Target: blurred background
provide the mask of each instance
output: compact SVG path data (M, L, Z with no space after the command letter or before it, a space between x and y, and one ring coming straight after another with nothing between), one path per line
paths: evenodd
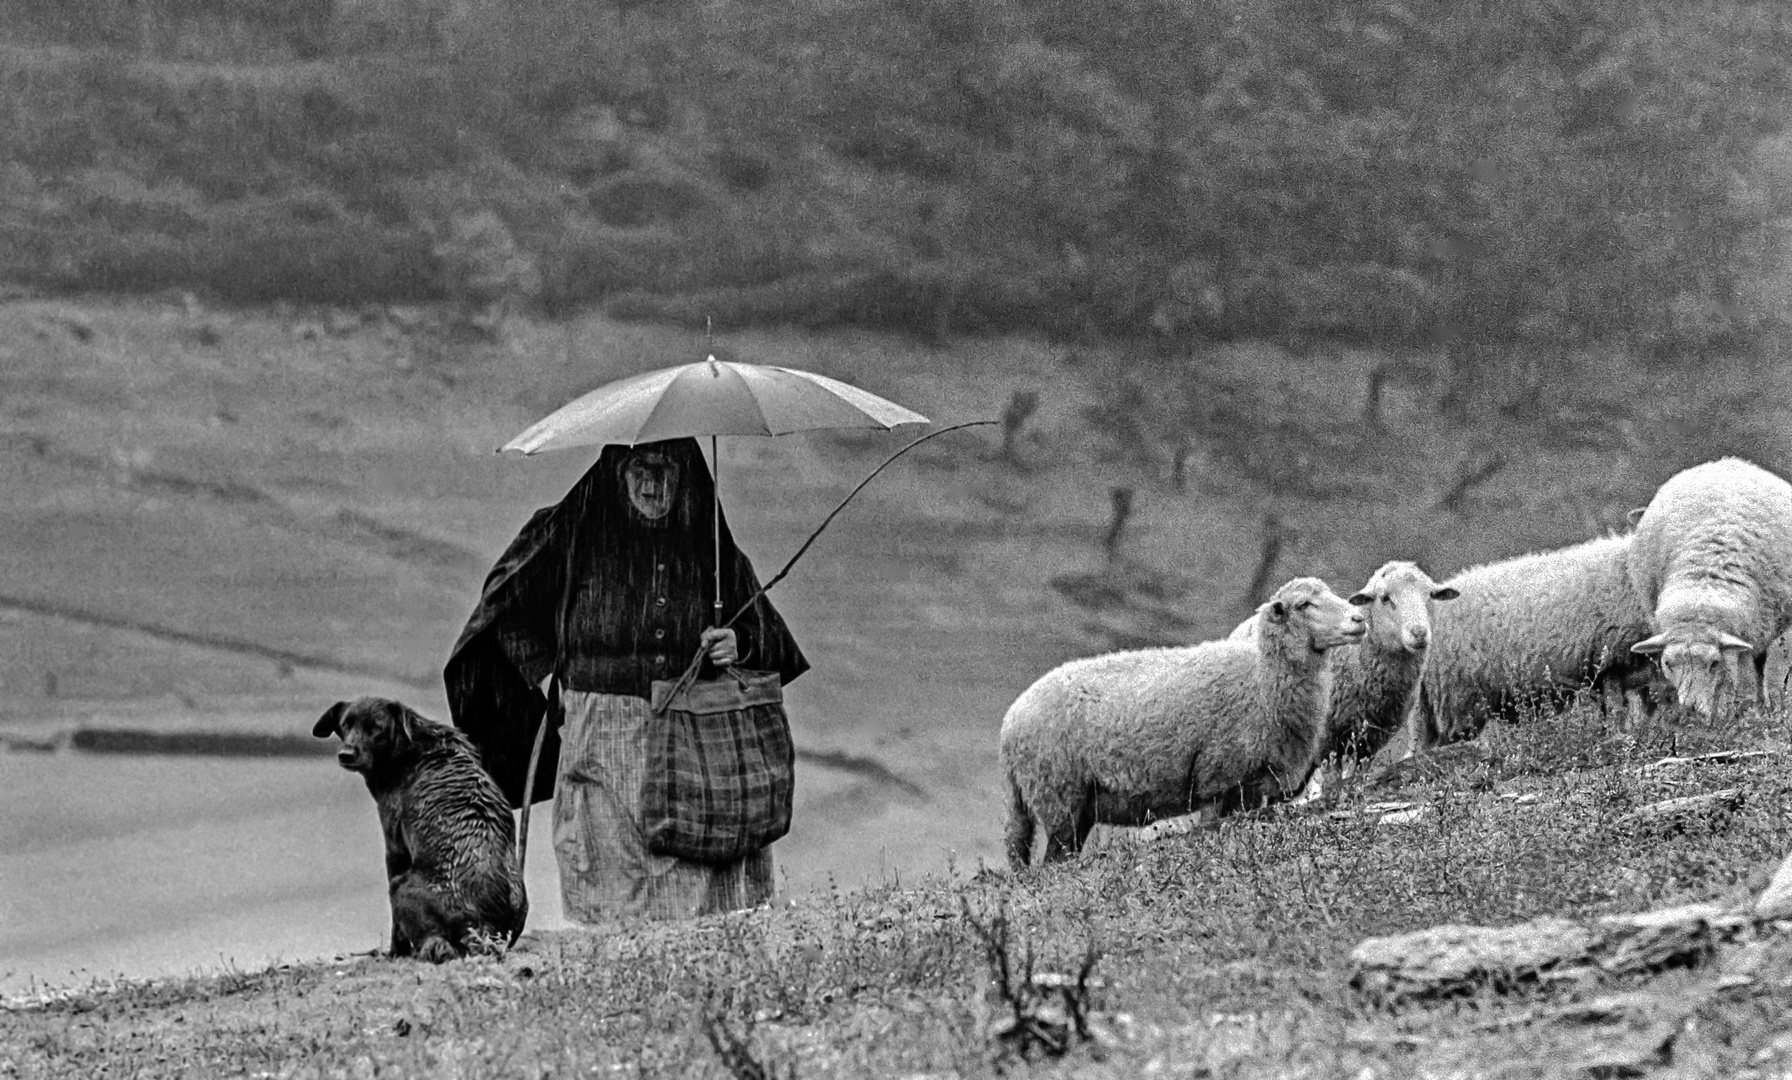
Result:
M532 509L555 500L591 459L498 460L491 449L564 400L617 376L696 358L706 326L743 356L843 377L946 422L991 417L1000 425L934 441L877 480L773 596L817 665L790 696L802 757L797 825L778 849L789 896L996 861L1002 808L994 737L1007 702L1055 662L1102 649L1219 637L1287 576L1315 573L1345 591L1388 558L1418 559L1432 574L1615 530L1676 469L1730 452L1792 475L1791 14L1780 2L1187 0L0 0L0 591L0 990L76 972L146 974L376 946L385 917L374 810L357 780L309 750L309 725L334 699L383 692L445 719L438 671L491 562ZM768 576L899 437L838 435L723 442L722 491L737 538ZM552 858L531 856L538 925L553 925Z

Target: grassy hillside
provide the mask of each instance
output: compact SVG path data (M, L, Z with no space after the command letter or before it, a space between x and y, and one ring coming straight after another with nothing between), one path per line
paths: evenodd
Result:
M1591 926L1599 916L1696 901L1746 906L1792 843L1784 711L1716 727L1608 726L1587 709L1560 721L1538 721L1348 796L1330 814L1268 816L1143 845L1118 837L1066 867L949 876L617 934L531 934L509 956L432 966L359 957L159 984L92 987L0 1013L0 1058L13 1075L51 1077L146 1071L159 1075L426 1076L1054 1076L1418 1077L1751 1076L1784 1060L1792 953L1781 924L1756 925L1638 975L1558 974L1472 984L1441 999L1382 998L1353 986L1350 952L1361 940L1446 923L1501 926L1549 914ZM1661 799L1728 790L1743 795L1708 815L1651 822L1636 811ZM1766 754L1704 763L1660 761L1669 744L1682 755L1756 747Z

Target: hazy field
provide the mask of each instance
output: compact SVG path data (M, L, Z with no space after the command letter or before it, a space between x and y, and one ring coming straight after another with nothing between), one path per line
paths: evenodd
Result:
M78 726L300 734L334 699L377 691L445 716L438 671L490 561L531 510L556 498L591 458L580 452L512 460L492 448L565 399L613 377L693 357L698 337L593 318L558 325L517 319L496 343L450 337L423 311L214 310L172 299L12 301L0 309L0 680L0 993L207 969L223 979L135 989L0 1018L22 1074L86 1075L101 1064L202 1074L250 1052L274 1076L388 1065L421 1076L533 1064L550 1073L614 1064L633 1076L719 1069L694 1015L762 1023L757 1052L808 1071L978 1073L989 1066L987 962L971 924L1008 907L1044 965L1071 965L1093 939L1106 959L1100 1007L1123 1041L1074 1059L1076 1071L1234 1069L1241 1075L1429 1074L1481 1054L1471 1013L1433 1011L1364 1043L1349 1033L1378 1016L1344 990L1343 956L1359 937L1454 920L1511 921L1550 912L1582 916L1743 892L1787 845L1783 711L1728 728L1614 727L1590 717L1493 738L1490 751L1373 794L1422 804L1419 829L1274 820L1160 844L1139 860L1123 834L1077 869L1011 878L996 870L1001 814L994 733L1012 696L1062 658L1126 644L1217 636L1241 617L1272 514L1285 532L1269 578L1317 573L1344 590L1388 557L1416 558L1436 572L1613 528L1675 466L1736 447L1785 461L1785 378L1775 357L1721 361L1673 394L1623 400L1625 442L1572 441L1556 416L1465 430L1431 416L1422 382L1390 391L1378 433L1357 425L1374 354L1297 356L1258 346L1231 346L1212 362L1272 434L1202 442L1178 491L1163 447L1129 440L1114 422L1113 372L1129 370L1123 350L1077 352L1025 339L968 340L942 349L875 335L752 333L728 338L743 356L836 374L947 422L996 416L1017 388L1042 394L1012 462L987 428L923 445L868 487L773 595L816 665L788 694L801 757L796 824L776 850L790 908L608 940L559 933L550 857L538 830L529 867L537 935L510 961L429 970L362 959L251 976L270 959L301 961L376 948L386 920L374 810L361 785L330 760L110 756L41 749ZM767 576L901 436L823 435L723 443L720 487L737 537ZM1663 841L1620 828L1622 814L1651 800L1727 785L1747 791L1744 811ZM1784 995L1765 989L1722 1046L1711 1061L1740 1062L1768 1040ZM1696 775L1666 776L1643 768L1670 750L1740 748L1775 755ZM1101 549L1113 485L1133 487L1136 509L1110 568ZM1528 1034L1505 1046L1516 1076L1554 1053ZM1490 443L1509 457L1484 483L1462 487L1463 470ZM1310 478L1294 491L1265 488L1291 460ZM1567 809L1513 815L1527 794Z

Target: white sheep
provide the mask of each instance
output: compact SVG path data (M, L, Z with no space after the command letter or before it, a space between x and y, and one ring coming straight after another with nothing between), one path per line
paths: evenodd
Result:
M1370 761L1405 725L1419 683L1430 644L1433 603L1456 599L1460 592L1455 587L1440 585L1410 561L1390 561L1377 569L1348 602L1364 607L1368 630L1360 645L1338 649L1333 655L1325 759L1336 758L1348 766ZM1231 639L1249 638L1255 634L1255 614L1232 631Z
M1047 834L1045 862L1057 861L1079 851L1095 823L1141 826L1155 819L1198 811L1213 815L1293 794L1310 774L1322 747L1328 687L1327 650L1361 639L1366 627L1363 616L1316 578L1297 578L1283 585L1260 611L1257 641L1213 641L1193 646L1125 651L1071 661L1046 674L1020 695L1007 711L1001 730L1001 758L1011 794L1006 839L1010 863L1018 869L1030 863L1036 822Z
M1651 613L1655 634L1632 646L1638 654L1656 658L1681 700L1709 718L1718 713L1720 697L1735 683L1734 667L1744 653L1753 654L1757 703L1765 707L1765 666L1772 643L1792 625L1792 484L1747 461L1730 457L1695 466L1674 475L1660 487L1637 523L1629 574L1640 604Z
M1607 685L1623 686L1633 671L1644 666L1630 649L1652 633L1647 612L1629 583L1628 564L1633 534L1600 537L1562 549L1525 555L1460 571L1444 584L1458 591L1461 599L1434 611L1431 644L1412 721L1412 750L1475 737L1491 718L1515 719L1528 708L1561 708L1586 688L1599 690L1602 708Z

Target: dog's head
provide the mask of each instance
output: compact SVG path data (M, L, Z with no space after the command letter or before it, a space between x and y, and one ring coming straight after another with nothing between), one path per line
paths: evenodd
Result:
M389 761L409 749L415 737L417 714L399 702L386 698L364 697L351 702L337 702L318 719L313 728L313 735L322 739L337 734L343 742L336 757L344 769L366 774L382 762Z

